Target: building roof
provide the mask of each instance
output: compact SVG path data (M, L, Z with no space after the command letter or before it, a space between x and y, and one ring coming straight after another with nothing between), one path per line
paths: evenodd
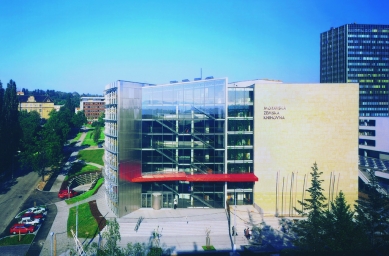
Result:
M49 102L49 103L53 102L50 98L49 96L45 95L39 95L33 96L35 95L30 96L24 95L20 95L19 94L18 99L20 103L34 102L41 103L45 103Z

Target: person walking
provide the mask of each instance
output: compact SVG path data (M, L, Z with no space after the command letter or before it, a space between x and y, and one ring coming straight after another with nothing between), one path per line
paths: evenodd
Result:
M177 207L177 199L174 199L174 209L178 208Z

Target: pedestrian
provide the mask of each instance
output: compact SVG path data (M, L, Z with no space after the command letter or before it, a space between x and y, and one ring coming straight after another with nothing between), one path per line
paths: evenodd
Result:
M186 221L188 225L188 220L186 215Z
M235 228L236 227L232 226L232 236L236 236L237 234L235 230Z
M174 199L174 209L178 208L177 207L177 199Z

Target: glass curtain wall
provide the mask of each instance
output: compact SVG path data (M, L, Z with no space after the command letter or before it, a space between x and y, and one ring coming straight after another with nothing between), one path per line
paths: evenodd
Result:
M254 136L253 132L254 122L253 118L254 100L254 90L253 86L247 87L238 87L234 86L228 88L228 121L227 144L227 172L234 174L254 173L253 164L253 146ZM252 191L253 185L252 181L247 183L238 183L240 184L230 183L227 184L227 201L231 204L235 203L240 204L252 204ZM234 200L234 196L236 196L237 201Z
M213 80L203 80L195 82L181 83L157 86L144 87L142 93L142 175L174 173L197 174L225 174L225 140L226 112L226 79L215 79ZM200 191L206 191L207 196L196 196L196 189L200 184L187 183L191 191L180 190L179 186L164 183L164 188L173 193L175 199L179 199L182 206L189 207L199 205L206 207L210 205L214 206L219 199L219 194L224 192L223 185L208 190L203 187ZM143 184L142 193L147 194L148 190L147 184Z

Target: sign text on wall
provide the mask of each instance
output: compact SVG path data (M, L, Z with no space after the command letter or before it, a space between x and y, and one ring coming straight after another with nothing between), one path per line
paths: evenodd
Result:
M274 120L275 119L285 119L284 113L283 113L286 109L286 107L284 106L265 106L264 109L264 114L263 118L266 119Z

